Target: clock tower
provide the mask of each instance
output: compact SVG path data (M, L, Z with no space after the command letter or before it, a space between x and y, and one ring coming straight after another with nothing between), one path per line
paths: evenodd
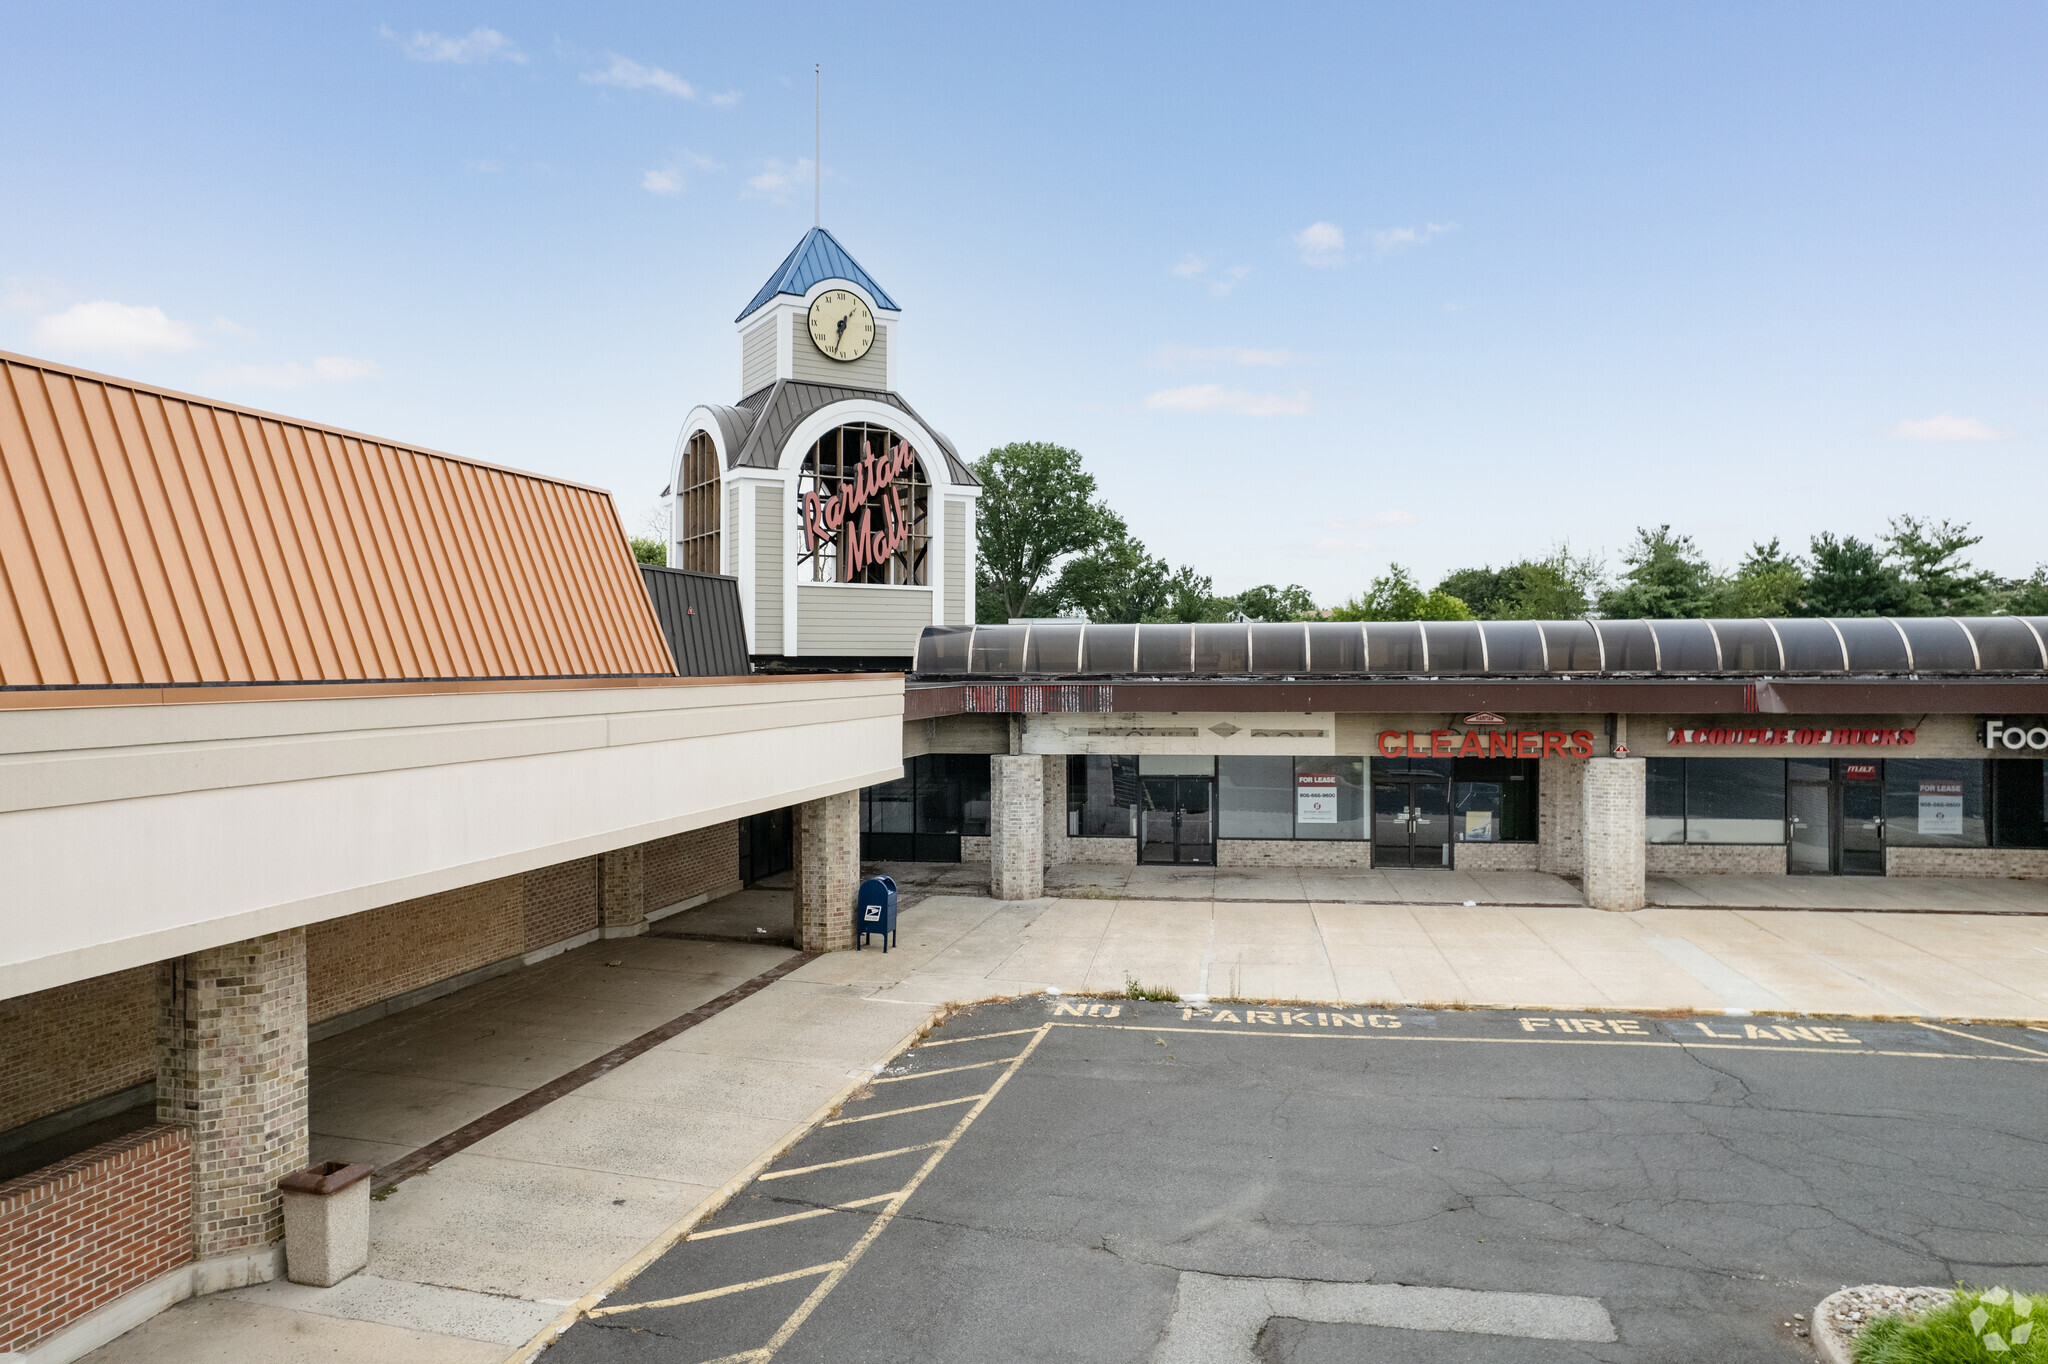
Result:
M897 391L899 306L831 234L813 227L739 314L740 392L736 403L705 403L689 412L671 461L669 565L738 577L750 653L762 664L798 668L907 667L922 628L974 621L974 510L980 487L948 438L929 426Z

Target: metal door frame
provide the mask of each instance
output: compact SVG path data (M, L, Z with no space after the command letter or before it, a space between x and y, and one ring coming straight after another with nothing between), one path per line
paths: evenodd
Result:
M1367 806L1367 832L1372 850L1370 863L1374 869L1454 870L1457 845L1449 821L1451 797L1451 781L1449 777L1430 774L1374 776L1368 773L1368 790L1383 785L1404 788L1403 808L1411 812L1407 824L1406 860L1398 866L1382 863L1380 851L1384 841L1377 838L1377 807L1369 798ZM1443 860L1419 865L1414 862L1416 820L1412 813L1416 807L1414 788L1418 784L1441 784L1445 790L1446 819Z
M1825 760L1829 763L1826 793L1828 848L1827 869L1824 873L1794 871L1792 863L1791 797L1790 790L1793 785L1812 786L1822 784L1815 781L1794 782L1789 761L1786 770L1787 795L1786 800L1786 874L1791 875L1811 875L1881 877L1886 875L1887 826L1883 811L1884 771L1882 758L1856 759L1831 758ZM1874 872L1843 872L1842 867L1844 847L1843 799L1848 782L1844 769L1853 761L1860 765L1866 763L1877 768L1875 783L1878 793L1878 869Z
M1182 775L1140 775L1139 814L1137 834L1137 861L1139 865L1172 866L1212 866L1216 864L1216 778ZM1174 783L1174 819L1172 844L1174 855L1171 861L1146 861L1145 816L1147 812L1144 797L1148 783ZM1181 836L1185 805L1178 783L1204 783L1208 788L1209 799L1207 812L1210 823L1210 839L1205 843L1185 843ZM1191 858L1184 855L1186 849L1204 849L1207 858Z

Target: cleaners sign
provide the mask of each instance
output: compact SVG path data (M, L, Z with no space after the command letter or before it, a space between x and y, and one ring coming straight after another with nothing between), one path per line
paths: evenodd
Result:
M814 554L843 530L844 575L849 578L873 564L884 562L903 544L911 529L897 479L915 463L914 449L898 439L879 460L871 450L835 493L823 498L813 491L802 495L801 512L807 554Z

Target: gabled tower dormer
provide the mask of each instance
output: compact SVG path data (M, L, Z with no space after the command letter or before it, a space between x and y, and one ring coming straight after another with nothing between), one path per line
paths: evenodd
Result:
M964 625L975 619L975 506L980 484L955 447L897 392L897 304L829 232L811 228L737 318L742 354L742 394L734 404L700 404L686 417L670 466L670 566L737 577L750 653L762 667L908 669L921 630L932 625Z
M741 343L741 398L751 395L782 379L880 391L896 389L896 341L900 312L893 300L827 230L816 226L808 232L735 320Z

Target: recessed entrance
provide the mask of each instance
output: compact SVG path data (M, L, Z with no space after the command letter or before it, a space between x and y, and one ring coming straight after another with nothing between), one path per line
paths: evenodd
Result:
M1214 758L1206 757L1146 756L1139 758L1139 862L1148 864L1215 865L1216 839L1214 811Z
M1373 780L1371 845L1374 868L1449 868L1451 864L1449 781L1441 777L1377 777Z
M1884 875L1883 760L1791 759L1787 763L1788 873L1816 875Z

